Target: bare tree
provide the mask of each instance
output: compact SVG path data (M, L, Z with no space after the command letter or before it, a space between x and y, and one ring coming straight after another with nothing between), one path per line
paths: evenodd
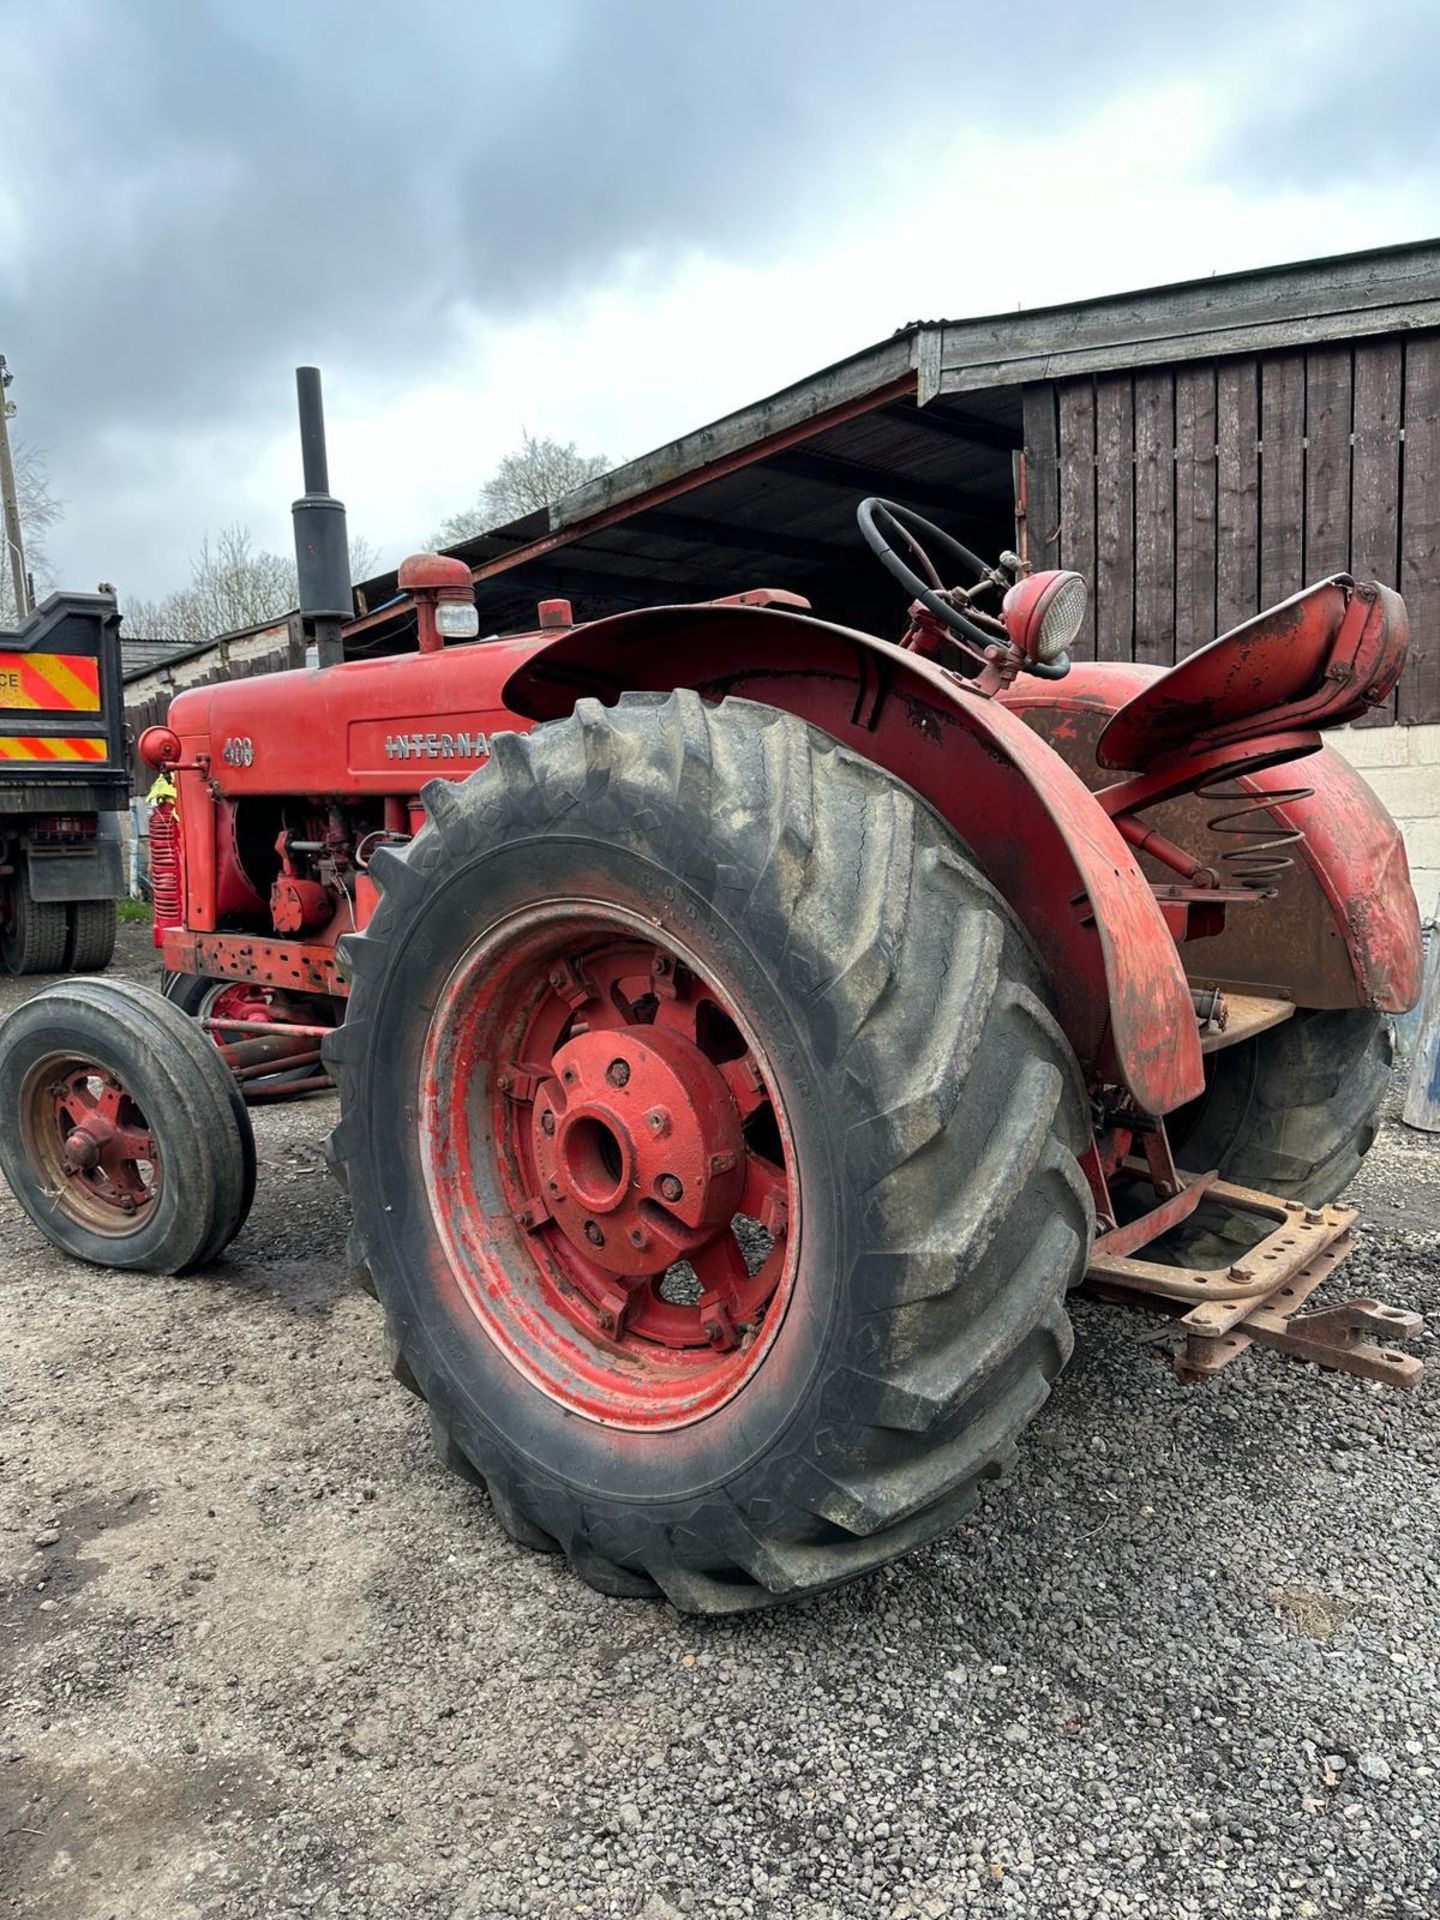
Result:
M606 456L581 454L573 440L563 443L546 436L536 437L524 430L521 448L505 456L473 505L445 520L433 540L437 548L449 547L550 504L564 494L607 471L611 465Z
M44 453L19 441L13 447L17 501L25 549L26 569L35 581L38 597L42 598L51 587L50 568L44 542L45 535L63 516L63 506L51 493ZM17 606L8 554L0 541L0 626L13 628L17 621Z
M199 645L221 634L279 619L295 607L298 594L294 557L255 547L248 529L237 522L205 537L191 564L191 584L156 601L127 597L124 610L127 631L135 636ZM375 570L377 554L363 536L350 539L351 574L363 577Z

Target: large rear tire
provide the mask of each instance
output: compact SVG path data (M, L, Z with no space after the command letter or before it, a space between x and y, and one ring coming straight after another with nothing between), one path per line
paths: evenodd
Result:
M713 706L684 694L628 697L523 735L496 735L491 763L462 784L430 783L428 825L408 848L376 850L370 869L383 898L366 931L344 942L353 985L346 1020L325 1048L342 1090L331 1161L352 1196L354 1254L383 1302L395 1372L428 1402L439 1458L485 1485L501 1525L522 1545L563 1553L602 1592L664 1595L689 1612L731 1612L838 1585L953 1527L1011 1455L1071 1350L1064 1294L1083 1275L1093 1217L1076 1158L1087 1136L1083 1085L1023 933L945 826L894 779L793 718L740 700Z
M1192 1171L1217 1168L1226 1179L1313 1205L1329 1203L1344 1193L1374 1140L1394 1058L1392 1030L1386 1016L1369 1009L1299 1010L1286 1022L1211 1057L1205 1094L1174 1117L1170 1129L1177 1160Z
M65 969L68 931L65 903L35 900L22 856L14 872L4 884L3 916L0 920L0 965L11 975L57 973Z
M1393 1059L1393 1033L1387 1018L1369 1009L1299 1010L1287 1022L1210 1057L1205 1094L1170 1118L1169 1131L1177 1162L1193 1173L1216 1169L1229 1181L1314 1206L1337 1200L1350 1184L1375 1137ZM1222 1264L1253 1244L1263 1228L1255 1217L1206 1200L1195 1214L1165 1239L1167 1254L1184 1265L1200 1268Z
M65 1253L101 1266L171 1274L206 1265L242 1226L254 1195L256 1160L249 1119L231 1077L213 1046L157 993L128 982L79 979L47 986L0 1024L0 1166L17 1199L41 1231Z

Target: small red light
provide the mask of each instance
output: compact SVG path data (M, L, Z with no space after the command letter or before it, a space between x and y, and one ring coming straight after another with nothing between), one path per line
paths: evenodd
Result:
M139 737L136 750L142 762L158 771L174 765L182 758L181 741L171 728L162 725L149 727L143 730Z

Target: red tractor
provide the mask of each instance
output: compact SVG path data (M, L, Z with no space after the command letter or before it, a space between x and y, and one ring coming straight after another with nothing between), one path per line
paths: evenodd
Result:
M538 631L479 639L469 570L429 554L400 569L419 632L413 656L336 662L349 588L311 410L299 550L321 665L180 694L140 751L178 790L155 823L156 925L173 998L120 982L60 982L13 1014L0 1033L0 1161L30 1217L65 1252L110 1266L178 1271L211 1261L246 1218L255 1163L242 1087L340 1083L331 1161L351 1200L353 1269L382 1302L396 1374L427 1402L439 1458L485 1487L503 1527L524 1546L563 1553L597 1589L722 1613L835 1586L952 1527L1009 1457L1071 1351L1066 1295L1080 1284L1175 1312L1181 1376L1203 1378L1253 1342L1404 1385L1420 1367L1396 1348L1418 1320L1369 1300L1302 1310L1344 1254L1352 1212L1333 1205L1370 1143L1391 1057L1387 1018L1417 997L1421 941L1400 835L1369 791L1320 737L1388 696L1406 657L1406 613L1395 592L1340 576L1320 582L1169 669L1068 662L1086 598L1079 576L984 562L902 507L863 502L861 531L912 602L900 644L813 618L795 596L769 591L573 624L564 602L542 605Z

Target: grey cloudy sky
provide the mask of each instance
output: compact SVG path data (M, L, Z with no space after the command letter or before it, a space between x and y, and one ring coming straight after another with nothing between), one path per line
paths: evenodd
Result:
M16 373L22 435L44 449L67 516L49 543L63 579L152 595L178 583L205 529L239 517L267 544L282 545L297 480L290 369L309 359L326 369L334 484L390 562L472 495L524 426L626 456L799 376L921 314L986 312L1440 232L1440 125L1430 96L1440 60L1440 10L1433 4L1301 5L1211 0L1195 24L1152 4L978 6L947 0L500 0L466 6L339 0L0 0L7 105L0 123L0 345Z

